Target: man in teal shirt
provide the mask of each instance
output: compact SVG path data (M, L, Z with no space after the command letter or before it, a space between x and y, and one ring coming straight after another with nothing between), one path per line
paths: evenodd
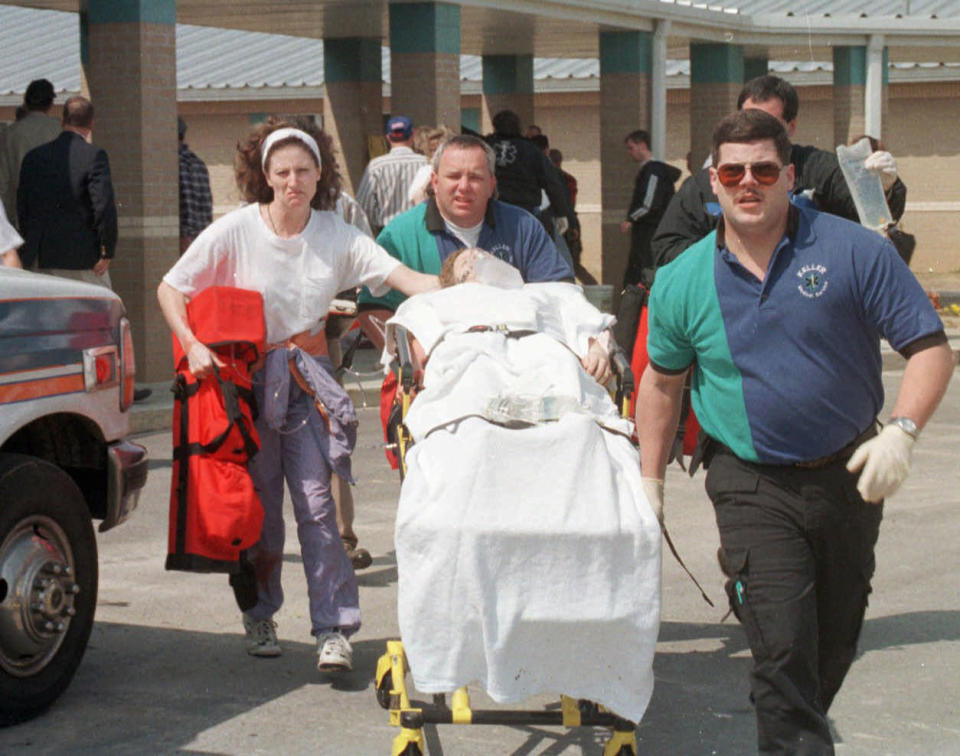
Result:
M495 200L494 152L483 140L469 135L459 135L447 140L434 153L432 184L434 196L391 221L378 237L377 242L409 267L421 272L438 274L444 259L458 248L479 247L518 268L525 282L573 281L573 271L535 217L525 210ZM393 311L405 297L395 290L381 298L373 298L365 288L358 299L367 310L373 305Z
M752 652L751 695L756 711L760 753L834 753L827 712L854 658L872 576L883 499L895 492L909 473L912 444L942 398L954 366L941 323L924 292L887 239L850 221L789 203L795 176L783 123L763 110L746 109L722 120L714 133L711 185L724 211L718 228L658 272L650 294L649 364L641 379L636 406L644 489L662 518L663 480L669 449L675 433L686 371L693 365L692 402L705 434L706 490L714 505L731 608L743 625ZM908 360L890 421L878 434L876 418L883 406L879 341L882 336Z

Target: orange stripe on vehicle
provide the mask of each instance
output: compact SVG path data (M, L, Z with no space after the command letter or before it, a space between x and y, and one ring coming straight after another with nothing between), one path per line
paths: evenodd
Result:
M5 385L0 385L0 404L40 398L49 396L84 391L84 382L83 375L78 373L74 375L62 376Z
M74 370L78 369L80 362L72 362L70 363L48 365L42 365L25 369L20 369L4 372L0 372L0 379L10 376L27 374L60 369L65 368L69 368Z

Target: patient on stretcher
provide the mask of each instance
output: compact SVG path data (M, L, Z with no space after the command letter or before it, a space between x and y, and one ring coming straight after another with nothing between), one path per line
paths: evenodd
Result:
M593 700L626 719L640 721L653 689L652 661L659 623L660 593L660 529L642 491L637 452L630 441L630 422L620 417L609 395L582 364L613 319L589 305L578 286L566 283L523 284L508 265L471 250L472 271L448 270L443 280L463 283L408 299L388 322L387 350L403 328L419 343L425 362L422 387L404 420L415 441L408 451L395 531L400 631L416 688L423 693L448 692L476 680L496 702L508 703L543 691Z

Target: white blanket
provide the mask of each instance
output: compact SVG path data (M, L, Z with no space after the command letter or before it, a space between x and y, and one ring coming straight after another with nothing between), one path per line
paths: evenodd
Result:
M417 442L444 424L473 415L511 426L556 420L568 412L586 413L609 429L629 435L630 423L620 417L607 392L582 369L578 358L586 354L590 341L613 323L613 316L601 313L586 300L578 286L564 283L529 284L520 289L505 289L470 283L407 299L387 324L386 353L392 352L398 324L414 335L429 356L422 389L404 421ZM476 328L495 329L477 333Z
M590 699L631 720L640 721L653 689L652 659L658 631L660 599L660 530L642 491L637 452L626 438L603 428L617 413L604 391L597 395L582 379L553 382L542 395L578 396L578 406L558 413L558 420L515 429L497 425L471 412L463 419L458 395L482 390L485 398L501 394L504 384L494 385L498 376L511 386L538 367L523 362L522 345L548 336L526 338L493 348L497 333L435 337L421 327L413 333L432 350L423 390L416 399L408 419L435 387L430 376L437 375L444 393L435 397L407 455L407 474L401 491L395 534L399 579L398 600L400 630L417 689L424 693L445 692L478 680L494 700L507 704L544 691ZM568 378L582 370L575 354L557 343L558 353L542 346ZM429 311L442 299L440 321L453 321L454 298L427 295ZM602 317L572 340L581 349L606 319ZM472 382L465 391L458 390L449 370L462 369ZM443 370L430 370L447 345L456 348ZM397 312L407 322L432 322L433 314ZM422 296L404 303L411 311ZM445 291L460 293L464 285ZM472 311L466 325L478 316Z

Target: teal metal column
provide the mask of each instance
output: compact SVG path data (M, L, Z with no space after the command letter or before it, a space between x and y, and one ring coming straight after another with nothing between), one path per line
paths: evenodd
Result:
M534 122L534 100L533 55L484 55L482 59L482 82L484 121L484 132L492 129L490 119L501 110L508 109L517 113L524 127Z
M614 285L615 291L619 292L629 253L629 237L620 231L620 223L625 219L638 167L626 154L624 140L627 135L637 129L650 129L651 102L651 76L653 69L653 36L652 32L631 31L627 32L601 32L599 36L600 66L601 194L601 254L585 247L582 262L602 283Z
M380 38L351 37L324 40L324 129L332 137L339 147L341 167L345 190L353 194L360 181L368 156L368 137L382 135L382 54Z
M691 161L694 166L700 166L710 153L713 130L719 120L736 109L737 99L744 80L744 57L742 46L719 43L690 43L690 115Z
M156 305L156 284L177 258L179 247L178 173L175 34L176 8L175 0L88 0L80 22L82 65L95 111L93 141L108 152L119 214L119 244L110 272L115 290L121 296L132 324L137 358L137 378L142 381L163 381L170 375L170 334Z
M460 124L460 92L459 69L460 43L460 9L458 5L439 2L416 2L397 4L391 3L389 7L391 58L391 113L407 115L417 125L434 125L445 124L458 131Z

